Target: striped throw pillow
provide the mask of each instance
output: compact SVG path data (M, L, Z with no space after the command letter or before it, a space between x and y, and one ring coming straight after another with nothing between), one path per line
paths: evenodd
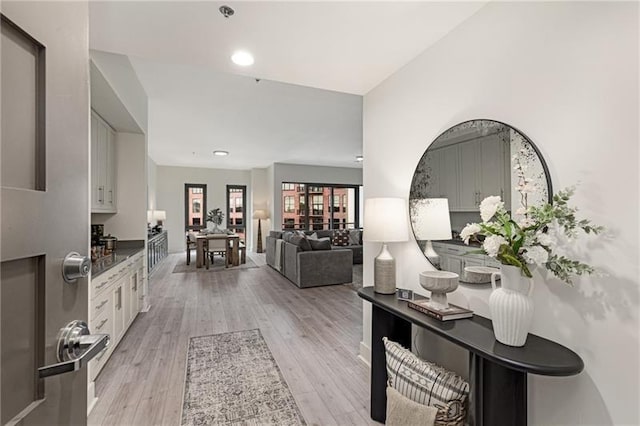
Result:
M469 384L459 376L435 364L424 361L397 343L389 340L383 337L386 354L386 363L389 385L403 395L411 400L421 404L438 408L435 424L437 426L463 426L466 416L466 409L469 390Z

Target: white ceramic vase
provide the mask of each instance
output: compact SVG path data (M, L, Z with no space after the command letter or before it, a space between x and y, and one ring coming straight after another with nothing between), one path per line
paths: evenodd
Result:
M492 317L495 339L506 345L519 347L524 345L533 319L534 306L531 296L534 286L533 279L523 276L519 267L507 265L501 265L500 272L496 272L491 275L491 282L493 290L489 300L489 305ZM500 274L501 287L496 287L496 278Z

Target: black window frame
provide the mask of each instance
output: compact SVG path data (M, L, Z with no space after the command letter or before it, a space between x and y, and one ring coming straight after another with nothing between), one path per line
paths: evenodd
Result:
M184 183L185 190L184 193L184 218L185 232L196 230L200 230L206 227L207 201L207 184ZM189 218L189 214L191 210L191 204L189 201L189 192L190 188L201 188L203 196L201 208L203 219L201 225L192 225L188 223Z

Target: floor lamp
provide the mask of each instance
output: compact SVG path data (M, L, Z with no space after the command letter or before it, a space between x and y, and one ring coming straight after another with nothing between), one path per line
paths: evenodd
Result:
M370 198L365 200L364 209L364 227L363 240L370 242L382 242L382 249L374 261L374 292L384 294L394 294L396 290L396 262L387 247L387 243L408 241L407 210L407 200L400 198Z
M256 253L263 253L262 235L261 226L261 220L270 218L267 211L262 209L258 209L254 211L252 218L258 220L257 247Z

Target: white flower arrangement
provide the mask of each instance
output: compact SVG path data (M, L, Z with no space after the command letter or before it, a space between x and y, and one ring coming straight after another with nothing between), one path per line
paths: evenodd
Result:
M498 260L503 264L515 266L521 269L523 276L532 277L529 265L543 266L564 282L572 285L571 276L576 275L591 274L595 272L594 268L586 264L555 253L557 245L557 232L561 232L570 237L574 237L579 229L588 234L597 234L603 231L604 227L592 225L589 220L576 220L577 209L568 206L568 202L576 189L572 187L561 191L553 196L553 204L548 203L538 206L528 206L528 197L536 188L524 175L524 171L517 158L515 169L519 178L516 188L521 197L521 207L515 212L518 216L516 221L506 210L500 197L496 196L487 197L481 202L479 207L482 223L470 223L460 232L460 237L468 245L471 239L480 242L477 236L485 236L481 251Z

